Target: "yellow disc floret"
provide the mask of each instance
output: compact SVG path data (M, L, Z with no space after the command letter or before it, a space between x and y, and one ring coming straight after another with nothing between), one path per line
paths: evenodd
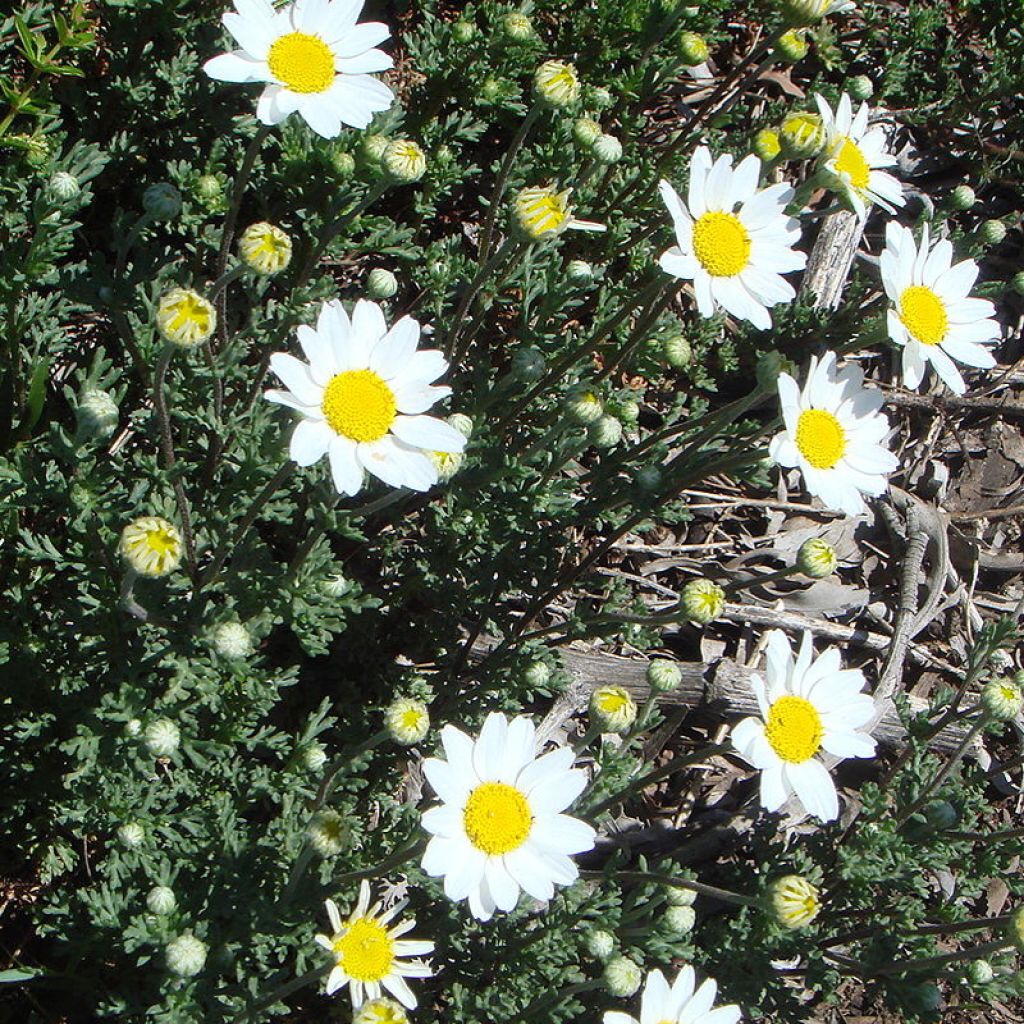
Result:
M835 158L835 170L848 178L853 188L859 191L867 191L870 181L870 167L859 146L852 139L846 138L837 146L837 154Z
M351 979L363 982L378 982L391 972L394 961L394 943L383 924L370 917L360 917L351 922L333 941L333 948L337 958L337 963Z
M368 369L346 371L335 375L325 388L321 407L327 422L335 432L356 442L368 442L377 440L386 435L396 416L396 401L391 388L378 374Z
M813 705L804 698L791 695L785 695L777 699L770 707L764 734L775 753L784 761L791 763L801 763L811 758L820 749L823 732L821 717Z
M913 285L904 290L900 298L899 316L909 333L918 341L926 345L935 345L944 340L949 326L948 316L944 304L931 288L918 285Z
M270 48L267 60L271 74L292 92L307 94L325 92L335 79L334 55L326 43L317 36L301 32L292 32L277 39Z
M463 812L464 825L467 836L474 846L490 855L499 855L507 853L519 847L529 835L533 821L532 813L525 797L518 789L504 783L486 782L475 788L470 794Z
M710 275L718 277L733 277L746 268L750 260L751 240L747 230L735 214L720 212L707 212L698 219L693 228L693 247L695 256Z
M820 469L832 469L846 452L847 440L843 427L832 413L819 409L810 409L801 412L797 425L795 443L800 453L813 468Z

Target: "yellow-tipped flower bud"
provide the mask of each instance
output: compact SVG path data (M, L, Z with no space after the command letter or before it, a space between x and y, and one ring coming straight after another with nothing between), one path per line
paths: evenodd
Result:
M180 565L183 549L182 538L175 526L165 519L155 516L146 516L135 519L124 528L121 535L119 549L121 555L132 569L141 576L157 578L168 575Z
M990 717L998 721L1010 721L1017 717L1024 706L1024 693L1016 682L1007 678L1000 678L991 680L984 685L981 692L981 705Z
M574 228L579 230L604 231L603 225L576 219L570 204L571 188L558 192L552 185L523 188L517 195L513 203L514 224L528 240L535 241L557 237L567 229Z
M838 556L834 547L819 538L810 538L802 544L798 551L796 563L800 572L813 579L824 579L834 574L838 566Z
M590 706L590 715L595 724L604 732L624 733L630 728L636 719L637 707L631 696L624 688L616 686L603 686L595 689L591 695Z
M810 44L804 32L798 29L790 29L781 35L776 44L775 53L778 58L789 63L795 63L803 59L809 51Z
M570 63L558 60L549 60L540 65L535 72L533 85L535 97L545 105L557 109L569 107L579 99L580 85L575 67Z
M260 275L269 276L276 274L287 268L292 258L292 241L288 234L278 227L267 222L258 222L251 225L242 232L239 241L239 248L242 259L251 270Z
M697 66L706 62L710 53L708 45L704 38L697 33L688 31L681 34L679 41L679 52L685 63L689 66Z
M765 163L770 163L778 158L781 153L781 143L778 133L771 129L761 129L755 137L753 144L753 152Z
M322 857L332 857L343 851L348 845L351 833L347 823L339 813L333 810L322 810L314 816L307 830L307 839L314 850Z
M790 159L810 159L820 154L824 148L827 140L826 131L820 115L808 112L799 112L788 115L784 120L780 128L779 137L783 153Z
M795 27L810 26L816 24L829 14L852 10L854 6L853 0L783 0L782 5L783 14L789 24Z
M589 148L601 134L601 128L598 122L588 117L584 117L577 119L573 126L573 137L578 144Z
M778 879L772 883L769 890L771 910L776 922L788 929L799 929L811 923L820 913L820 903L818 889L806 879L797 875L789 875Z
M410 746L422 741L429 732L430 722L428 708L424 702L411 698L398 698L391 703L385 712L384 721L385 727L394 741L404 746Z
M531 40L534 36L534 31L532 21L526 14L517 11L506 14L502 22L503 31L509 39L518 42L525 42Z
M354 1011L352 1024L409 1024L409 1019L402 1005L387 997L379 997L367 1001Z
M1016 908L1011 914L1007 926L1007 935L1010 941L1019 951L1024 952L1024 906Z
M688 582L683 588L680 603L683 613L689 621L697 625L706 625L719 616L725 607L725 594L721 587L707 579L695 579Z
M208 340L215 330L217 321L216 311L210 302L194 290L183 288L174 288L162 295L156 308L156 325L159 335L170 343L182 348L192 348Z
M388 179L396 184L411 184L421 179L426 171L427 159L423 150L416 142L406 139L392 139L385 147L380 160L381 168Z

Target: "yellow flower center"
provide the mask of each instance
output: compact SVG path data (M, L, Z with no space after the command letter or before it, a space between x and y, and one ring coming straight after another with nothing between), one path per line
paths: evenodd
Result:
M412 731L416 731L421 727L423 716L421 712L415 708L411 708L404 711L401 718L401 724L403 728Z
M801 697L786 695L776 700L770 708L765 729L766 738L777 755L786 762L801 763L812 757L820 749L823 730L820 715L810 702Z
M490 855L499 855L507 853L519 847L529 835L533 821L532 813L524 795L517 789L504 783L488 782L476 787L469 796L463 812L464 826L468 837L475 847Z
M797 425L795 442L799 451L810 465L818 469L831 469L836 465L846 450L847 442L845 431L835 416L826 410L811 409L801 412Z
M914 285L904 290L900 298L899 317L911 335L918 341L926 345L937 345L945 338L949 325L948 316L943 302L929 287Z
M596 694L596 702L599 708L604 714L611 715L617 714L628 707L630 700L628 693L618 687L605 687Z
M147 531L145 535L145 544L150 550L159 555L164 555L176 552L178 548L178 538L167 527L159 527Z
M334 56L327 44L319 37L301 32L292 32L277 39L270 48L267 60L271 73L290 90L297 93L317 93L325 91L333 82L335 77Z
M206 334L210 331L210 305L200 297L186 292L179 297L167 311L173 315L166 321L168 333L174 333L179 331L188 324L197 328L199 333Z
M520 222L528 235L536 239L561 231L568 223L570 216L568 201L568 192L557 193L551 188L525 189L520 195L517 204Z
M717 277L731 277L739 273L748 265L751 251L751 240L747 230L735 214L721 212L707 212L699 218L693 227L693 244L694 254L708 273Z
M859 146L851 138L845 138L839 145L835 163L836 171L848 177L852 186L859 191L864 191L868 188L870 179L870 167Z
M360 917L351 923L341 935L334 940L333 945L338 964L351 979L362 982L378 982L390 973L394 960L394 944L385 927L376 920L369 917Z
M1014 702L1019 698L1019 693L1016 687L1009 684L1004 684L1000 686L1001 697L1007 701Z
M385 435L396 418L396 403L393 391L379 375L369 369L345 371L334 376L325 389L321 405L326 421L336 433L357 442L376 441Z

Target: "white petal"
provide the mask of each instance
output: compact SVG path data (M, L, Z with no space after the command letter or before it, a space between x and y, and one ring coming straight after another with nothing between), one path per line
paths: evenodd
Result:
M831 821L838 817L838 798L834 784L825 766L814 757L798 764L787 763L784 770L797 796L807 812L825 822Z
M466 438L447 423L434 417L422 415L412 416L398 415L392 424L391 429L395 436L409 445L431 451L446 452L462 452L466 444Z
M319 407L323 396L323 388L316 384L311 378L308 365L287 353L273 353L270 358L270 368L277 375L292 394L303 404Z
M410 316L404 316L394 324L381 340L374 345L370 352L369 367L386 380L390 380L398 376L416 351L420 335L420 324Z
M290 458L303 468L314 464L326 454L335 434L325 421L303 420L296 425L290 440Z
M203 67L204 72L211 78L216 80L237 83L247 83L268 80L268 69L265 62L246 56L242 50L216 56L206 61Z
M365 469L392 487L406 487L418 491L427 491L438 481L437 469L425 454L388 435L376 441L359 443L356 457Z
M357 460L357 447L350 439L335 435L328 452L333 482L338 492L353 496L359 492L363 485L363 472Z

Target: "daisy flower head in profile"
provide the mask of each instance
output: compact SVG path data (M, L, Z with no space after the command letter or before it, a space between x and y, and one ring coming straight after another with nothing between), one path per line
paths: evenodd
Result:
M779 373L777 385L785 428L771 440L769 451L771 459L783 468L800 468L807 490L830 508L851 515L858 515L865 511L864 494L878 496L888 487L887 475L898 468L898 458L882 444L889 431L888 419L879 411L883 402L882 393L862 387L863 373L858 366L848 366L837 372L834 353L828 352L820 358L812 357L806 381L802 391L789 373Z
M522 715L509 721L502 713L490 713L476 739L448 724L440 732L447 761L431 757L424 762L424 773L442 802L423 813L423 827L432 835L422 859L423 871L434 877L444 876L445 895L457 903L467 898L472 915L479 920L488 921L496 910L511 911L517 904L521 889L537 900L551 900L555 884L571 885L579 875L571 856L594 848L595 831L590 825L563 813L587 785L586 773L573 767L574 751L565 746L537 757L535 728L530 720Z
M952 264L953 250L948 239L930 243L928 225L924 225L920 246L916 244L911 230L891 220L886 226L886 247L880 255L880 271L885 291L892 304L887 314L889 336L902 348L903 383L909 388L918 389L930 363L944 383L956 394L963 395L967 387L953 360L973 367L990 368L997 363L985 344L999 340L1000 326L994 318L995 308L989 300L968 297L979 273L978 265L970 259Z
M779 629L766 633L766 675L753 674L750 681L759 706L760 717L746 718L734 727L730 741L739 753L760 772L760 800L766 811L777 811L794 792L806 811L826 823L838 817L838 794L828 770L818 755L823 752L840 759L874 757L876 741L860 730L874 716L874 700L862 691L866 680L860 670L842 669L839 649L832 647L815 658L810 633L805 632L795 660L788 637Z
M876 203L890 212L904 204L901 183L883 169L896 165L896 158L886 151L887 142L882 128L868 128L869 107L863 102L854 116L850 96L844 92L834 112L826 100L818 94L815 98L826 133L826 146L820 158L820 165L827 179L838 193L845 198L861 221L867 218L869 205Z
M780 275L805 268L806 254L792 248L800 237L799 223L784 212L795 191L784 183L758 189L761 161L751 154L733 168L731 155L723 154L713 164L709 150L702 146L695 151L691 164L686 204L668 181L662 180L658 188L674 223L677 244L660 255L659 264L665 272L684 280L692 280L700 315L711 318L720 306L737 319L749 321L762 330L772 327L768 307L793 300L796 290Z
M741 1009L733 1003L714 1008L718 983L708 978L697 988L693 966L684 966L671 986L659 969L648 973L641 998L640 1021L628 1014L611 1010L604 1014L603 1024L736 1024L741 1018Z
M235 11L223 14L223 23L240 47L206 61L203 69L210 78L235 83L266 83L257 105L257 116L264 125L275 125L297 111L315 133L327 138L337 137L343 125L361 129L368 126L376 113L389 109L394 100L392 90L372 75L392 68L392 58L375 47L391 35L386 25L376 22L356 23L363 6L362 0L295 0L276 10L270 0L234 0Z
M358 901L351 915L344 921L334 900L326 900L326 907L332 931L330 935L318 934L314 940L333 957L335 964L328 977L326 991L328 996L348 985L353 1008L358 1009L366 999L379 999L384 989L409 1009L417 1007L417 1000L405 978L429 978L433 973L429 964L417 959L408 959L431 953L435 947L432 941L402 938L416 925L412 918L391 924L407 906L407 900L401 900L385 911L380 903L370 905L371 893L369 884L365 879L360 886Z
M315 329L307 325L298 327L298 339L308 362L282 352L270 356L270 366L286 388L264 392L268 400L296 410L302 416L291 437L290 456L299 466L311 466L326 454L337 492L353 496L363 487L364 469L390 486L425 491L438 482L438 472L429 452L462 452L467 438L445 421L423 414L452 390L432 383L449 368L440 350L418 350L420 323L406 315L388 329L381 306L366 300L356 302L351 320L338 299L323 304Z

